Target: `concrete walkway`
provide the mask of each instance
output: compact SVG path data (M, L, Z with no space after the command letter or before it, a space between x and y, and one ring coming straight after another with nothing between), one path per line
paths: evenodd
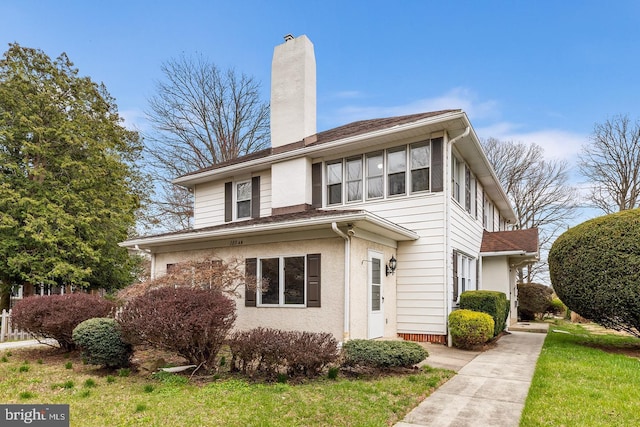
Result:
M406 416L396 427L416 427L420 426L457 427L505 427L518 426L533 374L546 334L516 331L499 338L495 347L484 352L469 352L437 345L430 345L426 348L430 353L424 364L458 371L457 375L439 388Z
M0 342L0 351L7 349L18 348L29 347L41 345L47 345L48 342L51 345L55 345L55 340L43 340L46 342L40 342L34 339L30 339L28 340L10 341L4 342Z

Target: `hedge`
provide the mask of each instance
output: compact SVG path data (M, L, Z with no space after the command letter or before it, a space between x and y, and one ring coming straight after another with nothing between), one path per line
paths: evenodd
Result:
M460 296L460 309L466 309L486 313L490 315L494 321L494 329L493 336L496 336L505 329L510 307L510 303L505 294L497 291L479 290L475 291L465 291Z
M452 312L449 316L449 330L452 338L452 342L455 347L466 349L472 349L487 342L493 336L494 328L494 319L487 313L465 309L460 309Z

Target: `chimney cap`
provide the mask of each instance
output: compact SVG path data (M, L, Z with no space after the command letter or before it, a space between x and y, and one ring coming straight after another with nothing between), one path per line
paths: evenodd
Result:
M294 37L290 32L288 35L287 33L284 37L285 42L289 41L294 39Z

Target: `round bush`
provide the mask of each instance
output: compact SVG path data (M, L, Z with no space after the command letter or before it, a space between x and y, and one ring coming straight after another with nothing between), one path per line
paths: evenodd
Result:
M542 317L549 308L552 303L552 296L553 290L549 287L543 284L533 283L518 283L518 314L521 320L535 320L537 316Z
M64 350L72 350L75 346L72 337L73 329L85 320L97 317L104 317L110 314L114 307L113 303L101 297L84 293L72 293L74 294L39 296L31 296L17 302L12 311L12 320L17 328L25 330L38 337L55 339Z
M640 209L634 209L600 217L587 221L568 230L555 241L548 255L550 276L555 292L569 309L606 327L619 330L624 330L636 336L640 336Z
M378 341L370 340L357 339L348 341L343 346L344 366L363 366L375 368L410 367L422 361L428 356L428 352L418 343L406 341Z
M449 316L449 328L452 339L453 345L458 348L469 349L476 347L485 343L493 337L494 327L494 321L492 317L485 313L463 309L452 312Z
M83 356L87 358L88 363L113 368L128 367L133 351L132 346L123 340L120 328L116 321L111 318L93 318L80 323L73 331L72 337L74 342L83 352Z

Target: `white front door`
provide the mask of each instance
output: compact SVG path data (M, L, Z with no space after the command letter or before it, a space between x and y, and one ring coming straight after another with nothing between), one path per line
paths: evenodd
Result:
M384 299L382 282L383 262L382 263L383 256L381 252L369 251L368 258L369 256L368 289L368 338L374 338L383 337L384 333Z

